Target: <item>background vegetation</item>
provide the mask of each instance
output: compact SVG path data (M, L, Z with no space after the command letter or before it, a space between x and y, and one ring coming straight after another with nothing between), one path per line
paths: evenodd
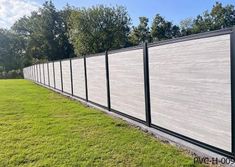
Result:
M115 49L137 45L146 41L148 42L159 41L197 33L221 29L235 25L235 10L233 5L229 5L223 6L223 4L217 2L210 11L206 11L195 18L187 18L181 21L180 25L175 25L159 14L155 15L152 25L149 25L149 19L143 16L139 18L139 25L132 27L131 20L125 7L121 6L112 7L100 5L89 8L78 8L67 5L63 10L57 10L51 1L46 1L40 9L31 13L31 16L25 16L20 19L12 26L10 30L0 29L0 78L3 78L3 72L6 79L12 75L8 75L9 71L20 70L24 67L35 63L73 57Z

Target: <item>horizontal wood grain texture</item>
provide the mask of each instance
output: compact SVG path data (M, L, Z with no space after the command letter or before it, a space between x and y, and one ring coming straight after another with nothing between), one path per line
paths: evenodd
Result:
M56 89L61 90L62 90L61 83L61 77L60 66L60 62L58 61L59 62L54 62L55 74L55 83Z
M111 108L142 120L146 120L145 115L144 83L143 60L143 49L135 50L126 52L122 52L111 54L109 54L109 68L110 86Z
M48 78L48 72L47 63L44 63L46 64L42 64L44 65L44 69L45 79L45 84L48 85L49 85Z
M74 95L85 99L86 97L85 86L85 82L84 65L84 59L76 59L72 60L72 66L73 82L73 91Z
M223 35L214 37L200 39L182 42L149 48L149 59L151 107L152 119L152 123L159 126L175 132L211 145L223 149L227 151L231 151L231 117L230 64L230 35Z
M69 94L73 93L71 91L71 81L70 66L70 60L63 60L65 61L61 61L62 65L62 69L63 85L63 91L67 93L71 93Z
M49 77L50 81L50 86L53 87L54 87L54 82L53 69L53 63L50 63L48 64L49 68L49 73L50 79Z
M43 64L40 64L40 71L41 79L41 83L45 84L44 83L44 75L43 68Z
M87 76L88 94L88 99L93 102L97 103L104 106L107 106L107 94L106 77L105 58L105 56L98 56L96 57L89 57L86 59L87 67Z

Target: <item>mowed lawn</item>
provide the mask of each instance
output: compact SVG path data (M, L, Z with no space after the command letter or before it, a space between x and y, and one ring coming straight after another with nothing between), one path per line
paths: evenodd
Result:
M147 166L157 166L161 167L166 166L195 166L193 162L193 157L188 155L183 151L171 145L162 143L150 135L136 128L129 125L120 119L114 118L100 111L85 106L78 102L65 97L47 89L25 80L0 80L0 166L95 166Z

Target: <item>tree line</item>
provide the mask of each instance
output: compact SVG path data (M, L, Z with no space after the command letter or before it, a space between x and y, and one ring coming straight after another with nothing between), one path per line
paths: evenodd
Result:
M95 6L88 8L78 8L67 5L61 10L57 10L51 1L46 1L41 8L36 11L32 12L30 16L25 16L16 21L12 27L8 30L4 29L0 29L0 71L8 71L21 69L24 67L40 62L69 58L121 48L138 45L144 42L151 42L165 40L202 32L221 29L235 25L235 10L233 5L228 5L224 6L222 3L216 2L210 11L206 11L194 18L187 18L181 21L179 25L176 25L159 14L156 14L150 26L148 17L139 17L139 24L136 26L132 26L130 17L126 8L122 6L117 6L113 7L101 5Z

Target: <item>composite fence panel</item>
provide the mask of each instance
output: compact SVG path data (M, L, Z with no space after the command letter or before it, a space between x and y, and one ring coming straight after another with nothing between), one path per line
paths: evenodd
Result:
M34 69L32 65L31 67L32 79L33 81L34 79Z
M39 65L37 63L36 67L37 73L37 80L38 78L37 82L40 82L40 76L39 69Z
M35 77L34 81L37 81L37 72L36 65L34 65L34 69Z
M63 83L63 88L64 92L71 94L71 80L70 65L70 60L63 60L65 61L61 61L62 65L62 69Z
M28 71L29 69L29 79L32 80L32 70L31 69L33 68L29 67Z
M30 68L27 68L27 78L30 79Z
M78 58L80 59L76 59L72 60L72 66L73 82L73 92L75 96L85 99L86 97L85 79L84 64L84 59L82 58Z
M28 79L31 79L31 68L29 67L27 71L28 73Z
M89 101L102 105L107 107L107 94L106 77L105 58L104 54L100 56L93 56L86 58L87 68L87 75L88 93L88 97Z
M32 79L33 81L35 76L34 71L34 66L31 66Z
M29 74L30 80L34 80L33 79L32 67L30 67L29 70Z
M40 64L40 73L41 83L44 84L44 71L43 64Z
M27 78L27 68L24 68L23 71L23 75L26 80Z
M59 90L62 90L61 83L61 75L60 62L58 61L56 62L54 62L55 77L55 88Z
M30 76L30 80L32 80L33 79L32 68L31 66L29 69Z
M47 63L42 64L44 65L44 69L45 81L45 85L49 86L48 77L48 70Z
M33 64L32 68L33 72L33 81L37 80L36 79L35 66Z
M29 80L30 78L30 66L27 70L27 74Z
M218 36L193 40L158 46L149 48L149 66L151 105L152 123L156 125L186 136L200 141L227 151L231 151L231 103L230 58L230 35L221 35L223 36Z
M41 82L42 79L41 78L41 73L40 64L38 64L38 77L40 84Z
M36 65L34 65L34 72L35 76L34 81L37 81L37 74Z
M53 67L53 63L49 63L48 65L49 69L49 74L50 78L49 76L50 83L50 86L53 87L54 87L54 78Z
M115 110L119 111L123 113L137 118L142 120L146 120L145 115L144 83L143 64L143 49L135 50L110 54L109 55L109 68L110 88L111 108Z

